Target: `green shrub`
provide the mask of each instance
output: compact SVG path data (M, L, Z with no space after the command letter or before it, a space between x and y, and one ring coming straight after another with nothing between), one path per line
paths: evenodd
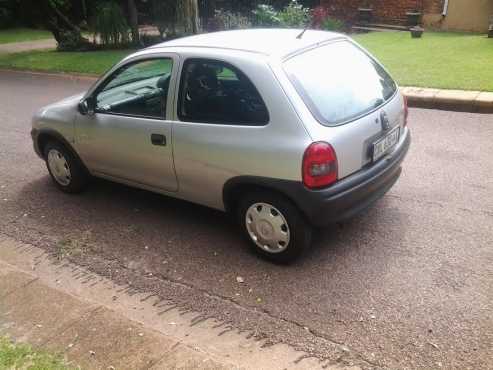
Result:
M131 30L119 5L114 2L105 2L98 7L92 23L92 28L95 34L99 36L102 44L106 46L110 45L115 46L123 45L129 43Z
M161 35L157 35L144 33L140 35L140 41L144 47L147 47L155 45L163 42L164 41Z
M280 12L278 16L280 21L280 25L287 28L304 28L308 26L310 22L310 9L303 6L304 5L299 4L297 0L291 0L288 6L287 6Z
M253 12L254 18L254 22L255 26L264 27L275 27L280 25L279 13L270 5L264 4L259 4Z
M80 33L79 32L67 31L61 31L59 35L59 41L57 46L57 50L60 51L70 51L79 50L81 47L81 42L82 42Z
M321 25L321 29L328 31L342 32L345 28L345 23L337 19L331 17L327 17L326 19L322 21Z

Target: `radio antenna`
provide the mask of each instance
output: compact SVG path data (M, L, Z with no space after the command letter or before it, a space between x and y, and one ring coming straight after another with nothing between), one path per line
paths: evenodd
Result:
M303 36L308 29L309 27L309 25L307 25L303 30L296 38L298 39L302 39Z

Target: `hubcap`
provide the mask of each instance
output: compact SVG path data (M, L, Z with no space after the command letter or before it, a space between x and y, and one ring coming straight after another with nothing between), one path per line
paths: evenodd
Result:
M65 158L59 151L55 149L51 149L48 153L48 160L47 160L49 168L55 180L61 185L66 186L70 184L71 178L71 174L70 169L67 162Z
M290 233L287 221L280 211L273 206L265 203L255 203L247 210L245 218L246 226L251 239L258 247L267 252L272 253L279 253L285 250L288 246L290 239Z

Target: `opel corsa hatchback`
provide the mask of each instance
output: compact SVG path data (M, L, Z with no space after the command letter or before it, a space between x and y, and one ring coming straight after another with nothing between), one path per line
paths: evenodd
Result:
M401 165L410 145L406 102L388 72L364 49L344 35L319 31L257 29L204 34L163 43L130 55L110 70L86 92L41 109L33 119L32 137L36 153L46 161L48 170L58 188L68 193L77 193L85 188L92 175L234 213L242 230L256 252L276 262L290 262L310 245L312 226L319 227L351 217L384 195L397 180L401 172Z

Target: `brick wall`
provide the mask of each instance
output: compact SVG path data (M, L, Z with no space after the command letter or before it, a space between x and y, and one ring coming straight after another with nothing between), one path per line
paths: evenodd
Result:
M444 0L423 0L423 4L424 14L441 14L443 10L444 2Z
M406 24L407 19L406 16L406 12L413 11L421 11L422 7L422 2L418 0L374 0L373 5L375 16L377 19L394 24Z
M442 12L443 0L355 0L321 0L321 4L327 7L334 16L351 21L357 20L358 8L363 7L368 7L373 9L373 13L374 21L379 23L398 24L406 24L406 12L417 10L423 12L438 13Z
M329 9L329 13L335 17L353 22L357 16L357 10L360 5L360 0L321 0L321 5Z

